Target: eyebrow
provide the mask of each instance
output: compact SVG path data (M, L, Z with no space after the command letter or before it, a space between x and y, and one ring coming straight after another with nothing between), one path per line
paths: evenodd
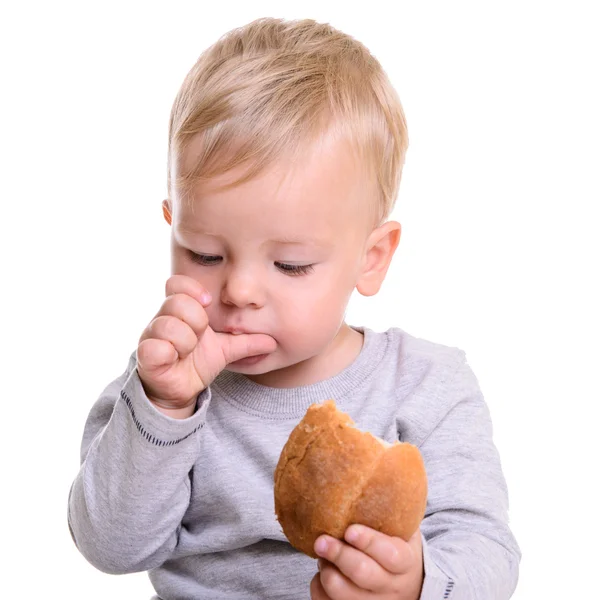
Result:
M179 225L179 231L185 234L198 235L203 235L213 237L221 237L219 234L204 230L186 227Z
M300 236L295 238L291 237L284 237L279 239L269 240L273 243L284 245L304 245L321 246L326 247L331 245L330 243L320 240L313 238Z
M284 236L277 239L268 240L271 243L285 245L305 245L323 247L329 247L334 245L329 242L305 236ZM222 239L221 235L216 233L199 229L180 227L180 231L185 234L197 235L201 235Z

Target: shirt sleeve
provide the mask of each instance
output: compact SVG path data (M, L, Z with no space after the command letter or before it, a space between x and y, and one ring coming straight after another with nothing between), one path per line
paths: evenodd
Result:
M70 489L68 504L68 522L71 534L78 549L91 564L104 572L116 574L148 570L162 564L171 554L177 545L183 518L189 504L191 487L189 474L198 456L198 437L205 422L207 409L210 402L210 387L199 394L195 413L188 419L173 419L158 411L147 398L137 372L134 352L125 372L107 386L93 406L85 425L81 449L81 467Z
M461 350L462 359L453 376L448 378L449 386L437 386L434 396L439 395L435 404L439 409L431 422L436 424L430 427L418 444L426 466L428 481L428 497L426 511L421 527L423 545L424 579L420 600L507 600L512 596L517 584L521 551L508 525L508 492L498 452L494 444L491 417L474 373L467 363Z

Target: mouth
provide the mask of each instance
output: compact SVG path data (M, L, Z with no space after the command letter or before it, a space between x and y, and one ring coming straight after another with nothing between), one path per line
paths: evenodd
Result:
M252 331L244 328L236 327L225 327L215 331L226 334L235 335L250 335L255 334L261 332L256 331Z
M233 335L240 335L248 334L252 333L246 330L230 328L226 328L221 330L218 332Z

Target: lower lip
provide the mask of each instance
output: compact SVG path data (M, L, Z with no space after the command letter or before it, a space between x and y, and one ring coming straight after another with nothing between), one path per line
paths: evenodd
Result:
M248 357L241 359L230 364L237 366L251 366L259 362L268 356L268 353L259 355Z

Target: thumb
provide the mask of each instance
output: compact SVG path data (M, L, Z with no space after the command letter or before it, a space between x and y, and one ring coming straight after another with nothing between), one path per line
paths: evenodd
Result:
M228 364L247 357L270 353L274 351L276 347L276 343L273 338L265 334L242 334L238 335L219 333L218 335L226 363Z

